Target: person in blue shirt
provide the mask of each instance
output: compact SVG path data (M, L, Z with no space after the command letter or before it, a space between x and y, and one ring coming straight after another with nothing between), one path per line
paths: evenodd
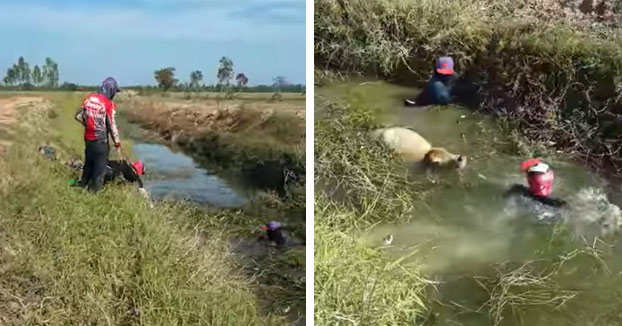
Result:
M445 56L447 57L440 57L437 61L434 73L424 89L417 97L416 99L405 99L405 105L410 106L441 105L448 105L453 99L452 92L457 78L454 69L454 63L451 57Z

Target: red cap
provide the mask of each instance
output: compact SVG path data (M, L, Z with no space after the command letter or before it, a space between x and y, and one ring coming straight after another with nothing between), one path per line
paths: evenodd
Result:
M540 163L542 162L538 159L534 158L530 159L529 159L521 163L521 169L524 173L525 172L532 166Z

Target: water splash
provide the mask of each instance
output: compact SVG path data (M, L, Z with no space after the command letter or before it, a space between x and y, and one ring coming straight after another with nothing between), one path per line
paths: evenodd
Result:
M573 226L577 235L586 236L597 236L606 237L617 233L622 225L622 212L619 207L610 202L606 194L602 189L590 187L579 190L575 195L570 198L569 203L570 209L562 212L561 216L564 222Z

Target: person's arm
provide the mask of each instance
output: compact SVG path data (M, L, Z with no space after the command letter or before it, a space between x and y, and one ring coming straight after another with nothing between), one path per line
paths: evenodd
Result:
M82 106L76 113L74 117L76 120L84 126L86 127L86 124L84 107Z
M503 198L506 198L514 195L518 195L529 196L529 190L523 185L518 184L514 184L503 194Z
M120 139L115 117L116 113L116 110L114 102L112 102L110 107L106 109L106 119L107 129L112 139L117 152L119 156L119 159L123 160L124 158L121 151L121 146Z

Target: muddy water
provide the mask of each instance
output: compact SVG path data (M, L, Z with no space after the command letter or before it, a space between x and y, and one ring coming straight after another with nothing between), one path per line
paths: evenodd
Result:
M380 245L384 236L393 234L394 242L383 249L389 257L397 258L413 250L418 250L418 265L428 277L439 282L436 289L429 291L432 309L426 324L435 325L559 325L615 325L622 324L622 286L611 286L621 281L622 253L613 226L622 218L619 209L608 202L603 190L607 182L578 164L556 157L543 158L554 168L556 177L552 195L568 200L572 209L562 212L553 212L518 199L504 199L501 194L513 184L525 184L524 176L519 169L520 162L527 158L518 156L508 140L491 119L458 106L419 108L407 108L402 105L404 98L416 96L416 90L381 82L357 80L318 89L316 94L355 105L362 105L374 111L386 126L412 126L435 146L441 146L468 157L467 169L460 174L453 172L429 176L415 175L428 184L433 191L417 209L412 222L406 225L380 225L360 236L372 246ZM530 279L524 276L515 279L499 276L528 263L525 272L533 266L532 274L545 273L547 268L556 270L544 281L539 281L544 275ZM602 259L597 259L584 251L586 245L598 249ZM560 257L572 252L579 253L557 269ZM504 308L495 310L493 303L505 302ZM566 303L559 297L563 294L573 298ZM508 288L500 286L521 279ZM497 300L488 301L500 293L505 294ZM507 262L515 263L512 267L500 265Z
M256 189L251 188L245 183L231 175L225 176L217 175L199 165L191 158L180 151L176 151L162 144L149 139L148 134L139 127L128 122L122 118L119 123L124 135L132 140L132 160L141 160L145 165L146 172L143 181L153 200L185 200L220 207L241 207L256 194Z
M183 199L195 202L206 203L213 206L224 207L239 207L245 204L247 199L251 196L252 192L246 189L235 190L227 181L198 166L192 159L181 153L176 153L166 146L155 143L134 142L132 149L136 157L143 161L148 170L144 179L145 185L153 200L172 199Z

